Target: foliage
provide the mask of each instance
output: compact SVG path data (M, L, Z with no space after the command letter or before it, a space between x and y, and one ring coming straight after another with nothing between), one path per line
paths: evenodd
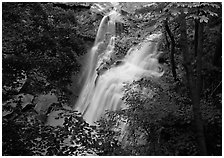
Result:
M117 141L111 141L115 139L110 138L110 141L104 139L109 137L108 136L107 130L102 123L100 127L92 126L85 122L81 116L81 114L70 110L60 109L59 108L58 119L64 118L63 126L50 126L42 124L38 118L36 113L32 110L22 113L16 113L20 116L8 119L4 116L3 123L3 155L14 156L18 156L47 155L51 156L54 155L58 156L79 155L94 155L99 154L103 155L112 153L115 149ZM17 109L19 108L19 103L18 102ZM114 143L113 145L110 143Z
M141 79L125 86L125 94L123 98L128 107L128 108L120 111L112 112L113 115L118 116L126 120L127 120L127 130L126 137L124 141L126 146L125 151L131 155L195 155L197 149L195 145L194 137L190 127L190 123L192 119L191 114L189 108L184 108L180 105L176 104L176 100L173 99L175 93L170 93L170 89L161 88L159 84L161 83L153 79ZM189 144L189 149L184 145ZM170 144L176 144L175 146ZM185 139L181 138L184 137Z
M38 118L34 110L23 112L20 101L16 101L17 106L13 108L9 105L7 110L13 111L13 117L3 116L3 155L28 155L56 155L60 156L75 155L182 155L200 155L196 137L195 125L190 96L184 71L180 37L181 33L180 27L182 20L186 20L187 43L190 49L190 57L194 75L196 78L196 68L197 60L195 56L196 22L204 25L203 33L202 78L202 92L200 100L204 131L209 155L221 155L222 121L221 116L221 86L222 82L221 67L215 56L222 57L218 54L221 50L219 46L221 39L221 3L199 2L152 2L123 2L119 4L124 23L117 24L119 34L116 38L115 57L109 64L110 67L115 61L123 58L131 47L139 43L148 35L158 31L164 31L164 21L166 21L174 37L175 45L175 57L178 81L172 81L170 62L167 47L169 40L164 39L160 48L168 61L164 65L166 72L161 79L145 78L125 85L123 99L128 108L107 113L108 118L100 120L96 127L88 125L77 112L63 109L58 118L64 118L64 123L62 127L44 126ZM67 85L69 84L72 73L76 74L80 68L80 57L87 52L87 47L92 47L88 42L93 43L101 18L117 4L88 2L86 3L3 3L2 31L3 83L3 101L7 100L16 94L25 92L35 95L56 89L62 100L68 95ZM180 19L182 11L187 19Z
M114 112L110 112L109 118L113 120L117 118L126 120L126 130L125 137L122 141L124 142L124 152L127 155L174 155L178 156L185 155L198 155L198 149L195 132L193 116L191 103L189 97L185 97L186 94L181 94L174 91L180 85L178 84L173 86L173 82L168 85L161 81L150 79L141 79L125 86L125 94L123 98L128 107L127 109L119 110ZM221 150L220 146L221 134L221 118L220 111L216 109L213 103L205 101L202 105L203 118L206 123L205 127L207 132L206 138L207 142L211 142L211 138L215 139L214 143L208 144L209 148L209 153L212 155L220 155ZM216 128L217 134L209 130L213 127Z
M18 97L9 102L3 106L3 145L3 156L51 156L55 155L57 156L80 155L122 155L122 150L118 141L116 137L114 137L114 131L106 124L104 120L99 121L97 126L91 126L82 118L81 114L76 111L72 110L64 109L60 103L53 103L48 110L49 111L45 114L49 117L53 117L48 113L56 112L56 116L52 116L57 120L62 120L63 124L55 126L46 124L47 122L43 120L45 116L37 113L33 108L28 108L34 103L30 102L26 105L23 104L27 103L22 101L22 97Z
M27 84L21 89L25 92L32 93L40 93L50 87L50 89L54 87L61 87L61 89L71 82L70 79L71 74L79 70L79 64L76 57L86 52L82 39L77 38L76 30L73 28L77 25L77 21L74 15L74 12L70 10L66 11L59 8L55 8L51 3L46 3L42 4L38 3L3 3L3 89L7 91L8 95L9 89L16 91L14 88L15 84L21 79L25 79Z

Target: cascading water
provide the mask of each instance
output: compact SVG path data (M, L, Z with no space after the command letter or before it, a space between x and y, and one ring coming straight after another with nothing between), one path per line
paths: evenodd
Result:
M109 69L100 74L97 70L102 62L113 56L115 44L115 25L116 21L122 21L119 13L113 10L108 15L104 16L100 24L97 34L96 38L95 43L90 53L89 60L87 67L85 70L82 80L84 80L84 85L82 89L79 97L76 103L74 108L83 114L84 119L89 123L92 124L100 118L105 112L105 110L115 110L125 108L123 101L121 100L122 96L122 90L124 82L130 82L139 79L143 77L155 76L157 77L162 76L163 72L157 58L160 54L157 50L158 44L161 37L161 33L153 34L148 37L141 43L136 46L134 46L128 51L126 56L120 61L115 64ZM109 33L109 41L104 51L100 50L101 46L106 43L106 38Z

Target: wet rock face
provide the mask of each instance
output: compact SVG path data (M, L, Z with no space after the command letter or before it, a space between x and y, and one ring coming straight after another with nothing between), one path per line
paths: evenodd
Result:
M3 114L2 112L3 117L12 113L14 108L19 105L18 104L18 102L22 112L25 112L33 108L34 106L33 102L34 96L30 94L26 94L20 93L22 94L17 95L12 99L9 100L5 102L3 102L4 109L9 109L7 110L3 110Z
M58 99L56 95L53 93L49 93L45 95L40 95L36 98L34 102L36 103L35 109L38 113L45 114L47 113L48 109L49 108L51 104L56 103L58 103Z
M3 106L10 106L7 108L3 108L5 109L9 109L3 111L3 117L10 119L11 119L16 116L12 116L15 114L18 116L19 116L18 114L14 113L15 109L20 109L21 114L28 112L33 112L35 117L39 120L44 124L45 124L48 118L49 108L50 107L55 104L57 104L59 103L57 97L54 93L42 94L36 97L30 94L26 94L22 93L18 95L16 95L13 99L6 101L8 102L3 103Z

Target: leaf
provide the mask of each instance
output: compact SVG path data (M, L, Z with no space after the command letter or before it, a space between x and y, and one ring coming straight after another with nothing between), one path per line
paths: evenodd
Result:
M210 5L215 8L220 8L220 6L216 4L212 3Z
M179 11L175 11L171 13L173 16L176 16L181 13Z
M188 14L188 8L183 8L183 10L184 14Z
M220 6L214 3L209 3L205 2L200 4L202 5L200 6L210 6L214 8L220 8Z
M203 10L205 13L211 16L218 16L218 14L209 10Z
M209 18L204 15L203 16L199 16L200 21L199 19L200 23L204 22L207 23L208 23Z
M188 18L199 19L199 16L195 15L196 14L192 14L187 17Z

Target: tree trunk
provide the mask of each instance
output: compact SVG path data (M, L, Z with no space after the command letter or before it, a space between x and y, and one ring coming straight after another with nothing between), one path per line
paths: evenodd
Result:
M185 69L186 73L186 76L190 93L191 101L192 99L193 109L194 118L196 129L196 133L199 150L199 155L207 155L207 152L205 140L203 123L200 108L200 103L201 83L201 74L202 56L202 52L203 46L202 48L203 42L203 36L202 38L203 32L203 27L200 23L199 25L198 32L198 37L197 42L198 40L197 55L197 75L195 79L194 76L193 70L190 59L190 55L186 30L187 32L186 22L185 18L186 16L183 12L180 17L180 21L181 25L180 29L181 33L181 40L180 38L181 43L183 60L183 65Z
M196 70L197 68L196 88L196 93L194 101L195 102L193 107L194 117L196 124L197 133L198 141L200 149L201 155L207 155L206 142L205 143L204 129L203 122L201 114L200 105L200 100L202 88L202 63L203 45L203 23L199 23L199 20L198 23L198 37L197 44L198 42L197 49L197 65Z
M175 81L177 81L176 68L174 57L175 51L175 41L172 33L171 32L170 28L169 28L167 20L166 21L165 19L164 24L165 29L169 36L171 41L171 44L170 57L172 72L174 80Z
M220 66L221 68L222 64L222 58L221 60L222 52L222 29L221 31L222 27L221 25L220 27L220 31L219 29L220 33L217 40L216 44L216 48L215 53L213 59L213 64L214 66L218 66L219 67Z
M198 32L199 22L196 18L195 21L195 29L194 42L195 56L196 58L197 54L198 44L198 39L197 41L198 37Z

